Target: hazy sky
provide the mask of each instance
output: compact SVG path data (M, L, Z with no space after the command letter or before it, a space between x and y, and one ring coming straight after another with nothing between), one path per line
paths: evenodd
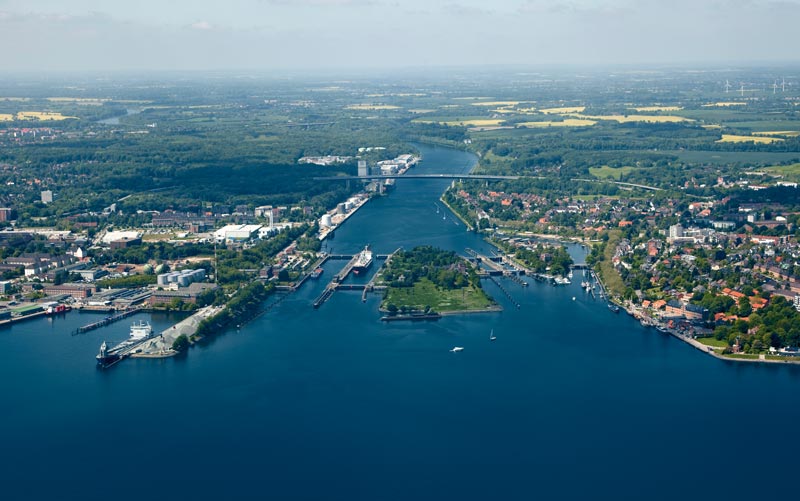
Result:
M697 63L798 62L797 23L800 19L800 0L431 0L0 0L0 61L4 70L235 69L284 69L455 66L478 64Z

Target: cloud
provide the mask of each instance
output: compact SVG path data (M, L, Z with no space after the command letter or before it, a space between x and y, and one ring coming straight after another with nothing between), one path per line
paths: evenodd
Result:
M381 4L375 0L259 0L263 3L274 5L296 7L336 7L375 6Z
M207 21L198 21L192 24L189 26L193 29L198 30L211 30L215 28Z

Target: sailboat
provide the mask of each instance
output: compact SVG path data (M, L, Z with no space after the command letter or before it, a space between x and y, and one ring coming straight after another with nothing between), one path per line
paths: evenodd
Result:
M496 340L496 337L493 332L493 328L490 333L489 340L492 341Z

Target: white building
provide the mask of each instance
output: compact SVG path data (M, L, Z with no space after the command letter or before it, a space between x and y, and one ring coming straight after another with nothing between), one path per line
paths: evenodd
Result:
M358 163L358 176L360 177L364 177L368 175L369 171L367 166L367 162L363 160L359 160Z
M46 191L41 191L41 199L42 203L46 203L44 204L51 203L53 200L53 192L50 190L44 190Z
M131 240L142 237L140 232L134 231L112 231L106 233L102 238L102 243L106 244L110 244L111 242L123 240Z
M256 237L262 226L260 225L228 225L215 231L214 235L217 242L220 243L232 241L239 242L244 242Z

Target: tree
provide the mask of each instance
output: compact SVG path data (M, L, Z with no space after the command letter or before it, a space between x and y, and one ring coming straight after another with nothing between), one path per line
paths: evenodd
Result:
M186 350L190 345L189 341L186 335L182 334L175 339L172 345L172 349L178 352L182 352Z
M748 298L746 296L739 299L738 304L738 315L742 317L748 317L752 312L752 307L750 303Z

